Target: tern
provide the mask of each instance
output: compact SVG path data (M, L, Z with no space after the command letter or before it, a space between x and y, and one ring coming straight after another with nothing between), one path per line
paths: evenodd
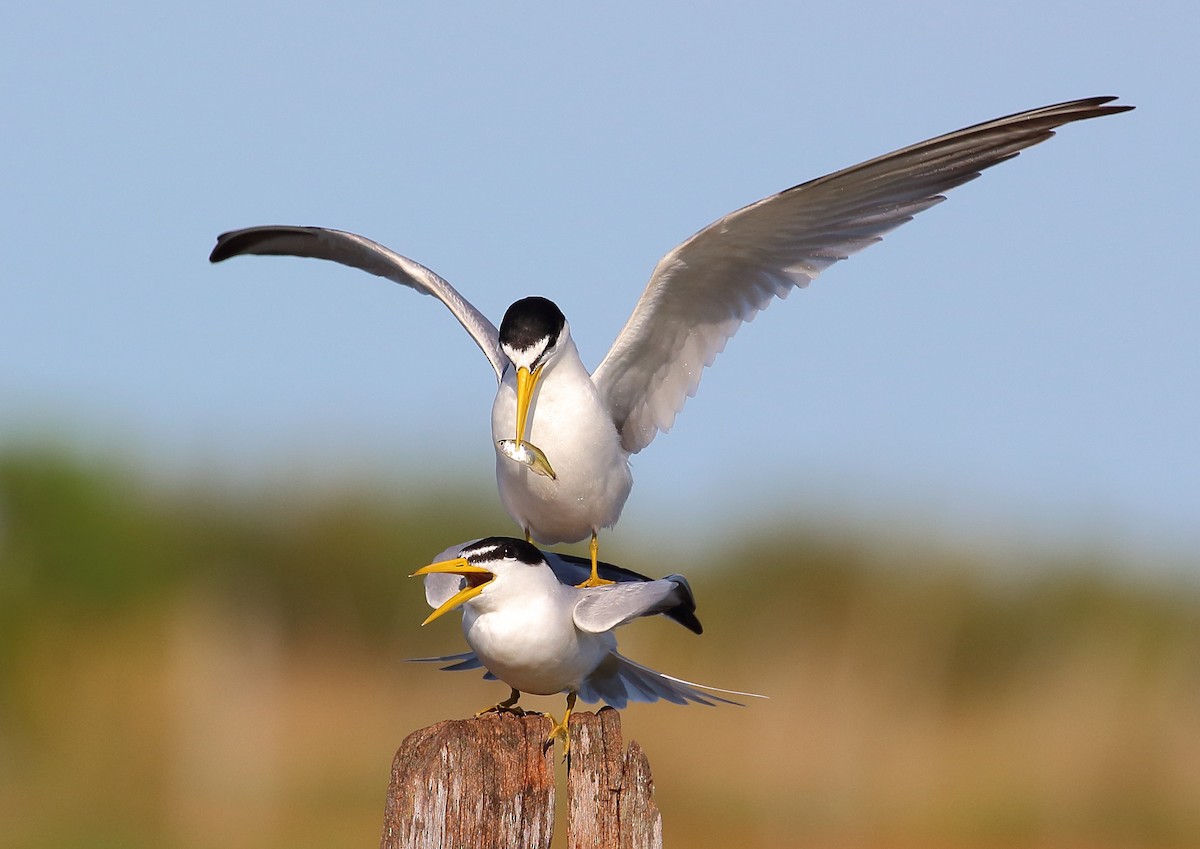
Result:
M360 235L318 227L262 226L223 233L209 257L213 263L241 254L286 255L330 260L377 275L438 298L448 307L490 361L499 384L491 413L498 488L504 507L530 540L549 545L590 539L591 572L585 586L602 584L596 567L599 531L616 524L633 484L628 460L670 427L700 378L742 323L794 288L806 286L828 267L879 241L883 235L945 199L942 193L971 180L984 171L1053 136L1056 128L1069 123L1127 111L1134 107L1112 104L1114 97L1094 97L1034 109L957 130L787 189L723 216L667 253L658 263L632 313L602 362L590 375L579 357L567 319L553 302L541 297L522 298L509 307L498 328L432 270Z
M571 583L590 571L590 561L542 551L524 540L505 537L492 537L447 548L433 562L412 574L424 577L426 598L433 610L423 625L461 606L463 632L471 652L417 660L452 663L446 670L487 669L485 677L502 681L511 689L509 698L481 712L509 710L521 712L517 705L521 693L544 695L567 694L564 719L554 725L547 744L560 737L569 752L568 721L578 697L587 703L604 702L620 710L630 701L712 704L741 704L713 693L741 696L758 696L696 684L656 672L619 654L614 629L643 616L663 614L698 634L703 630L695 615L695 600L685 577L674 574L658 581L608 564L597 564L611 585L600 587L574 587Z

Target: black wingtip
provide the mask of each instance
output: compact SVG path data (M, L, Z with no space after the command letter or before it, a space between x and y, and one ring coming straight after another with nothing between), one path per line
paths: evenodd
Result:
M280 237L294 238L304 235L314 236L315 228L300 227L288 225L265 225L229 231L221 234L217 237L217 242L209 256L209 262L216 263L232 257L245 254L280 253L285 252L269 250L263 246ZM297 252L292 255L302 255Z
M682 605L665 612L666 616L696 634L699 635L703 633L703 627L693 610L688 610Z
M209 257L210 263L217 263L236 255L241 252L237 249L237 237L241 231L232 231L218 235L216 244L212 250Z
M1134 110L1136 107L1133 105L1123 104L1105 105L1117 100L1119 96L1103 96L1091 99L1091 104L1095 107L1097 112L1104 115L1117 114Z
M664 579L674 581L680 588L684 597L682 601L674 607L662 613L666 616L699 636L703 631L703 627L696 615L696 602L689 583L682 575L672 574Z

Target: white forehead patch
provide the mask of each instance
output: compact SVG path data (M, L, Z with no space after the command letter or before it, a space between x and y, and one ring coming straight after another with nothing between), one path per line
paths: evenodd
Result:
M532 342L528 347L517 348L507 344L502 344L502 348L507 356L518 366L531 367L539 355L549 348L553 341L550 336L544 336Z

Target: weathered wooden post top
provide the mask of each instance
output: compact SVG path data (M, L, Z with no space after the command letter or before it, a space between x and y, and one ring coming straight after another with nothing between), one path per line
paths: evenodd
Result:
M412 733L402 743L393 760L380 849L549 849L553 830L555 803L555 747L545 745L553 723L548 716L499 712L472 719L445 721ZM624 748L618 712L605 707L597 713L574 713L568 722L571 744L567 780L567 849L662 849L661 817L653 799L653 787L648 760L636 741Z

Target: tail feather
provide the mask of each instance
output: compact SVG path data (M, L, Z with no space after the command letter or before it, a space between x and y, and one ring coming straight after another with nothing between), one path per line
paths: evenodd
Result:
M435 663L450 663L451 665L442 667L441 671L465 671L482 668L484 663L472 652L464 652L464 653L434 657L414 658L407 658L404 662ZM489 670L483 676L484 680L498 680Z
M587 703L603 702L619 709L624 708L629 701L653 702L663 700L682 705L692 703L711 706L718 702L739 706L743 704L715 693L756 698L766 698L757 694L728 690L690 682L661 673L630 660L614 651L580 684L579 697Z
M578 697L585 703L604 703L619 709L625 708L629 702L654 702L662 700L681 705L696 704L711 706L720 703L743 706L743 703L717 694L755 698L767 698L758 694L729 690L691 682L661 673L633 661L613 650L593 672L582 681L578 690ZM474 652L469 652L435 657L409 658L405 662L446 663L442 671L466 671L485 668ZM499 680L489 671L485 671L484 680Z

